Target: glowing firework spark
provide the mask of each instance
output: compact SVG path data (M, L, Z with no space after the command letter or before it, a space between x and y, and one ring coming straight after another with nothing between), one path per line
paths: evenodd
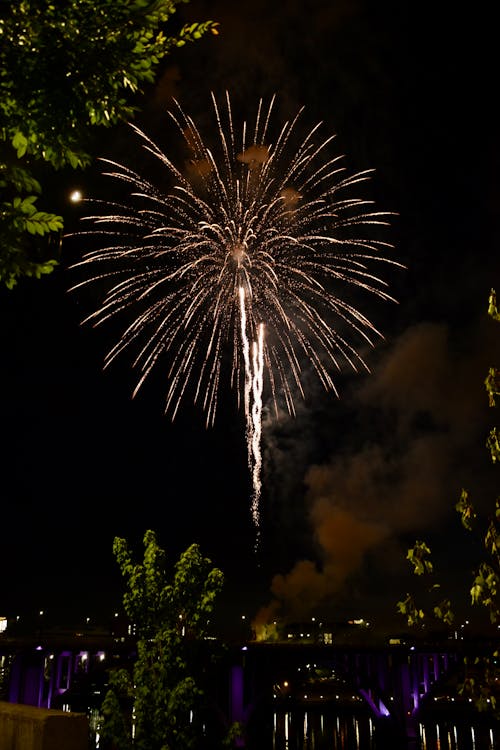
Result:
M304 396L300 375L304 360L312 366L326 389L336 390L330 372L345 362L351 367L366 366L355 348L343 336L345 330L371 344L378 332L366 317L338 293L338 287L351 286L390 300L385 284L371 269L379 261L400 265L380 255L391 244L357 235L361 227L388 224L388 214L373 210L371 202L349 196L350 188L368 179L372 170L348 176L340 163L342 157L326 157L333 136L318 140L319 123L294 147L301 111L283 126L271 143L271 116L274 98L266 109L260 101L252 130L244 121L239 139L236 135L229 95L222 109L212 97L218 129L217 148L208 148L193 120L178 106L170 115L181 132L190 157L184 170L178 167L143 133L134 127L144 147L164 169L166 187L122 165L105 160L112 170L105 173L126 184L131 192L128 204L104 203L105 213L87 217L93 224L91 231L79 233L102 245L88 252L77 265L87 271L87 278L73 289L93 281L108 287L101 305L86 320L99 324L118 314L131 314L118 341L106 357L106 366L128 347L138 345L134 364L140 372L135 394L163 354L169 360L165 411L174 418L182 400L191 389L194 401L202 403L208 424L214 423L225 350L232 351L231 381L243 395L249 463L253 484L252 514L256 528L259 524L261 416L263 390L267 382L275 404L281 395L290 413L294 414L294 391Z

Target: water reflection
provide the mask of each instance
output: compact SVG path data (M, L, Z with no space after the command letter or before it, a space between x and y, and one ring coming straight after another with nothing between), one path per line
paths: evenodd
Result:
M390 746L396 746L401 750L495 750L500 747L500 728L498 724L490 725L485 721L479 721L475 724L453 720L426 721L416 725L416 736L412 739L403 739L399 735L396 745L388 744L387 726L383 727L376 724L367 713L339 713L326 707L314 710L306 709L278 710L273 713L272 730L272 741L269 735L265 738L261 736L255 747L273 750L386 750Z
M491 726L486 723L471 724L463 723L454 723L446 721L440 721L439 723L427 722L419 725L419 742L418 747L422 750L494 750L500 746L500 728Z
M292 711L275 711L273 718L272 750L326 750L370 750L375 747L374 742L374 729L372 721L368 716L349 714L341 715L325 711L296 710Z

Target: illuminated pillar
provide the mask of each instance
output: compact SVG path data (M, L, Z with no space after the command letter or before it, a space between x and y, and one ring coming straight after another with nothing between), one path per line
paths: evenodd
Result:
M245 714L244 703L244 673L242 665L234 665L231 667L230 690L230 718L231 722L243 722Z

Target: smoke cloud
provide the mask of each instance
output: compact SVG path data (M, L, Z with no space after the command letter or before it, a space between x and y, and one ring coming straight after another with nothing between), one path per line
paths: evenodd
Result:
M482 466L485 429L489 415L483 384L487 366L492 361L494 336L489 325L477 325L473 336L454 341L446 324L424 323L409 329L383 354L375 370L351 396L353 408L360 425L355 441L338 449L327 463L309 465L305 475L307 513L316 550L315 558L299 560L289 572L275 575L271 582L272 602L255 617L257 623L270 614L292 619L306 618L323 606L347 600L357 592L359 601L363 600L363 587L372 586L375 572L382 578L406 567L401 536L419 534L439 528L450 516L461 486L474 478L477 467ZM401 592L394 591L393 603Z

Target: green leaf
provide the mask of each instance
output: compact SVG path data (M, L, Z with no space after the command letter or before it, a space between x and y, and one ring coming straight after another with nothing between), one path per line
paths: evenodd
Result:
M434 607L434 614L436 618L441 620L448 625L452 625L454 621L454 614L451 608L451 603L449 599L443 599L439 604Z
M414 573L417 575L422 575L425 573L431 573L433 570L432 562L427 558L431 551L424 541L416 541L414 547L409 549L407 553L407 558L414 567Z
M397 603L397 610L406 617L407 622L410 627L413 627L422 624L425 617L424 611L416 605L412 595L408 593L405 599Z
M461 515L461 521L463 526L468 530L472 530L472 523L476 518L476 514L474 508L470 502L468 492L462 488L460 498L455 506L456 511Z
M492 462L495 463L500 460L500 443L496 428L492 428L490 432L486 442L486 446L489 451Z
M491 289L488 302L488 314L495 320L500 322L500 314L497 308L496 295L495 290Z
M16 149L17 153L17 157L20 158L25 155L28 145L28 140L21 131L17 131L12 139L12 146Z
M26 219L26 228L29 233L34 235L36 234L43 235L49 232L61 230L63 229L63 221L62 217L44 212L37 212Z
M500 370L494 367L490 367L485 382L486 389L488 396L489 406L493 408L496 404L496 397L500 396Z

